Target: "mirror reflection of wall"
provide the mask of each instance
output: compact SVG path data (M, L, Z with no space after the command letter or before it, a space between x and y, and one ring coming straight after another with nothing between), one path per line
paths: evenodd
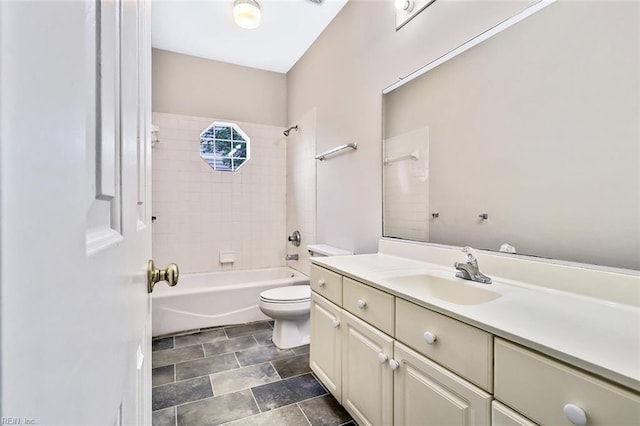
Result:
M423 149L428 156L384 166L384 236L496 250L505 242L517 247L517 253L640 270L640 5L636 2L557 2L384 96L384 157L395 156ZM486 221L478 216L487 213Z

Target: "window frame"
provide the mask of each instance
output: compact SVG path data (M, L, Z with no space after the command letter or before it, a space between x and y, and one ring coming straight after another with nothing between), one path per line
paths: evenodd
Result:
M250 159L250 138L242 128L236 123L220 121L214 121L201 132L199 141L200 147L200 158L215 171L235 172L241 169ZM217 150L217 146L219 142L231 144L228 155L218 155ZM229 128L229 139L216 137L216 128ZM246 155L242 157L235 157L231 156L239 149L236 143L244 143L245 147ZM203 143L207 143L211 145L213 150L211 154L203 151ZM230 159L230 166L219 165L219 160L223 160L227 158ZM235 160L244 160L236 168L235 164ZM242 140L234 139L236 133ZM214 136L204 136L208 133L212 133Z

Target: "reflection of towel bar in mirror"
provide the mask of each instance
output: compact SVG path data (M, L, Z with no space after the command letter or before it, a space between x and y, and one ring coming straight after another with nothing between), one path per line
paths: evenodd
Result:
M411 159L413 160L417 160L421 157L419 157L419 152L416 150L409 154L404 155L396 157L389 157L384 159L384 165L390 165L394 163L399 161Z
M355 150L357 150L357 143L352 143L344 145L343 145L330 150L316 156L315 155L315 159L322 161L324 160L327 155L330 155L342 150L349 148L351 148Z
M160 142L158 135L159 131L159 126L152 124L151 129L151 144L152 148L155 148L156 144Z

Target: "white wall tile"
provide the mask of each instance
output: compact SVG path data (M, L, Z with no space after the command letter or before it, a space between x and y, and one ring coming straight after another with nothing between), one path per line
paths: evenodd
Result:
M199 157L199 134L216 119L212 118L192 117L163 113L153 113L153 123L160 127L158 135L160 141L153 150L153 214L159 217L153 227L153 254L158 265L173 262L178 263L182 272L204 272L233 269L248 269L283 266L286 237L285 223L286 153L280 127L238 122L239 126L249 135L251 144L251 160L237 172L215 172ZM235 250L236 262L230 266L224 266L219 263L220 250Z

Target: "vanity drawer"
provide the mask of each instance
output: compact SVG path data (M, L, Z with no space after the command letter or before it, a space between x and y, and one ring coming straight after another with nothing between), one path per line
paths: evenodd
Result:
M494 400L492 403L491 418L491 426L536 426L538 425L516 412Z
M311 274L310 283L312 290L331 301L339 306L342 306L342 276L333 272L315 265L311 265Z
M563 425L580 424L570 422L564 412L567 405L571 404L578 417L582 411L585 415L589 426L596 425L637 425L640 419L640 396L631 392L586 374L576 369L501 339L495 339L495 397L536 422L545 425Z
M476 328L396 297L396 339L406 344L436 362L490 392L492 389L493 339L492 335Z
M345 277L343 280L343 308L382 331L390 336L394 336L394 312L395 308L394 303L394 296L366 285Z

